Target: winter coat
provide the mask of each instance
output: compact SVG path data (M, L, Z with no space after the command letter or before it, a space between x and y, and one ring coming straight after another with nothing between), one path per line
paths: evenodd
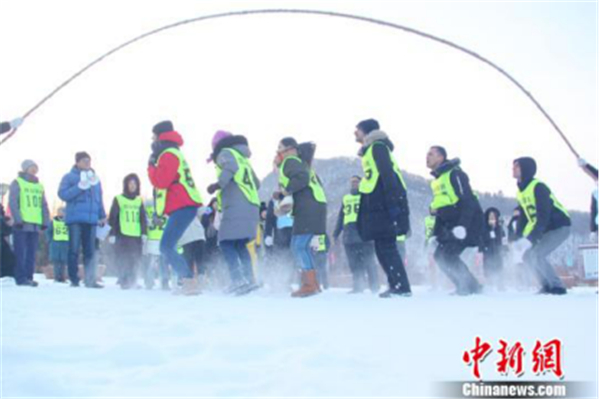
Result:
M106 219L106 214L103 202L102 186L101 183L84 190L78 187L81 177L81 170L74 166L71 171L64 176L61 181L58 192L59 198L66 203L66 212L65 221L68 225L79 223L96 225L101 220Z
M174 154L168 153L160 156L161 153L169 148L179 148L183 146L184 142L181 136L176 131L161 134L158 142L154 143L153 148L153 157L157 162L149 164L147 171L150 181L154 188L167 190L165 209L165 214L169 215L179 209L192 206L198 207L203 205L194 201L187 192L184 186L179 183L179 176L178 172L179 164L179 160Z
M23 221L20 209L20 187L18 181L15 179L11 184L9 198L9 208L14 222L13 229L28 232L35 232L45 230L48 226L50 222L50 218L45 192L43 197L42 210L43 220L41 226L33 224L26 223ZM39 179L35 176L20 172L19 177L31 183L38 183Z
M359 244L364 242L360 236L358 229L357 223L355 222L344 225L344 206L342 203L338 216L335 229L333 235L336 241L343 231L343 245L352 245Z
M373 146L372 154L380 174L375 189L369 194L361 194L357 226L359 233L363 241L371 241L377 239L395 237L402 234L406 234L410 230L408 197L406 190L394 171L391 154L394 149L394 145L383 131L375 130L365 137L364 145L359 152L359 156L363 157L370 146L375 143L382 143Z
M213 153L213 158L218 166L223 170L218 179L218 183L221 191L221 207L222 217L219 229L218 238L219 242L231 240L250 239L255 239L260 217L259 207L249 202L235 181L234 177L238 170L238 164L231 151L224 151L227 147L239 152L245 157L249 159L251 155L247 140L242 136L232 136L221 140ZM260 188L260 182L253 170L252 177L257 188Z
M454 159L445 161L431 173L436 178L451 169L450 180L455 193L458 198L458 202L454 205L441 208L437 210L434 234L439 242L444 242L455 239L452 233L453 228L460 226L464 227L468 233L464 241L464 245L474 247L481 246L482 233L484 225L483 211L479 202L471 188L468 175L460 168L460 159Z
M12 232L12 228L7 223L7 219L9 219L6 215L2 204L0 204L0 277L10 276L14 276L15 258L14 254L9 244L8 238Z
M497 225L493 228L489 225L488 221L490 213L494 212L499 220L500 214L497 208L488 208L484 215L484 227L482 237L482 241L481 252L486 256L497 256L501 254L503 242L505 235L503 228L498 220Z
M111 228L110 235L116 237L117 241L124 238L141 240L141 238L133 237L126 237L121 233L120 218L120 208L117 197L115 197L111 206L109 214L108 222ZM123 193L122 195L131 200L132 200L140 196L140 182L139 177L135 174L128 174L123 181ZM148 222L145 207L142 200L139 212L140 217L141 231L141 235L147 235L148 229ZM135 180L137 184L137 189L135 193L130 193L127 187L130 180Z
M534 244L538 242L545 233L564 227L572 225L570 218L554 206L551 197L551 190L543 183L539 183L535 188L534 192L536 203L536 222L534 228L527 237ZM521 168L521 182L517 183L520 191L524 191L535 177L535 167L528 163L517 160ZM525 211L520 207L520 215L519 224L521 233L527 222Z
M190 243L198 241L205 241L206 239L205 230L201 220L205 212L205 208L199 208L197 214L197 215L181 237L178 242L178 246L182 247Z
M285 162L283 173L290 180L285 190L293 196L294 202L292 214L294 218L294 223L292 233L294 235L321 235L326 233L327 204L318 202L314 197L312 190L309 185L310 173L311 167L305 162L292 158Z
M49 258L50 262L55 263L67 263L68 259L69 241L54 241L54 224L51 222L49 227L46 231L46 237L49 244ZM63 218L59 217L55 217L54 220L64 222Z

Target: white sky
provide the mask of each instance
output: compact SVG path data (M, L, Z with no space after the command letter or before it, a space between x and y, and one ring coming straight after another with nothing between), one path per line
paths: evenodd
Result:
M511 174L512 159L527 154L537 158L539 175L569 208L588 209L593 182L576 167L576 161L549 124L518 89L491 68L463 54L417 36L365 23L319 16L262 15L222 19L190 25L142 41L99 64L73 82L28 119L14 139L0 147L0 181L10 183L25 158L38 161L51 202L61 176L71 168L75 151L88 150L104 184L106 205L121 189L121 178L132 171L143 177L143 193L151 194L145 171L152 125L169 117L187 142L184 148L198 185L203 188L214 180L214 168L205 164L214 130L225 129L249 137L256 171L262 176L268 174L278 139L289 135L318 143L317 157L352 156L358 151L352 135L357 121L374 116L397 145L396 155L403 169L427 177L424 158L430 144L446 145L451 157L459 155L475 189L514 195L515 187ZM454 41L498 63L533 93L588 161L598 165L597 3L503 2L297 1L68 1L0 0L0 120L22 114L66 78L105 51L141 33L178 20L230 10L269 8L311 8L359 14L405 25Z

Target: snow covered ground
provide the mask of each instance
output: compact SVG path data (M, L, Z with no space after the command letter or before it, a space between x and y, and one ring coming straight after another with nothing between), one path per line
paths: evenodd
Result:
M180 297L156 290L120 291L109 278L105 290L75 289L47 281L41 276L35 276L42 285L37 289L17 287L5 278L2 285L2 397L102 397L311 396L429 396L434 394L436 381L473 380L471 369L463 363L462 353L473 348L476 335L498 348L498 339L522 343L526 351L525 374L521 379L534 380L529 357L536 339L546 342L556 337L562 340L565 381L597 381L597 289L578 288L565 297L537 296L532 293L487 294L473 297L456 297L417 286L414 297L385 300L369 295L350 296L338 288L313 298L293 299L283 294L256 293L239 299L211 292L198 297ZM495 371L496 357L491 355L482 365L483 379L503 379Z

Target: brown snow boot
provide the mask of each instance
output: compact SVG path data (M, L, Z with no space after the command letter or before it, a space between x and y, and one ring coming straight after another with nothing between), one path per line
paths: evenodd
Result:
M301 287L296 291L291 294L292 297L306 297L314 295L320 293L320 288L317 279L315 270L302 271L301 278Z

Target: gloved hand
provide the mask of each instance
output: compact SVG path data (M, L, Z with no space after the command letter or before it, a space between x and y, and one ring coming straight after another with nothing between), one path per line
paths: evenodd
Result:
M80 183L79 181L78 187L82 190L88 190L91 186L91 185L89 181L87 171L81 171L80 176Z
M91 170L90 169L87 173L88 177L88 181L89 181L91 186L95 186L100 183L100 181L97 175Z
M15 129L21 126L23 122L23 118L19 117L17 118L16 118L11 121L10 120L10 125L12 129Z
M581 158L578 158L577 162L579 167L585 167L588 163L585 159Z
M462 226L457 226L452 229L452 233L456 239L462 240L466 238L467 233L466 229Z
M207 189L207 192L211 195L215 193L217 191L221 189L221 188L218 183L214 183L210 185L209 185Z
M273 238L272 236L269 236L265 237L265 246L268 247L272 247L273 245Z
M116 237L112 235L110 237L109 235L108 242L112 245L114 245L116 242Z

